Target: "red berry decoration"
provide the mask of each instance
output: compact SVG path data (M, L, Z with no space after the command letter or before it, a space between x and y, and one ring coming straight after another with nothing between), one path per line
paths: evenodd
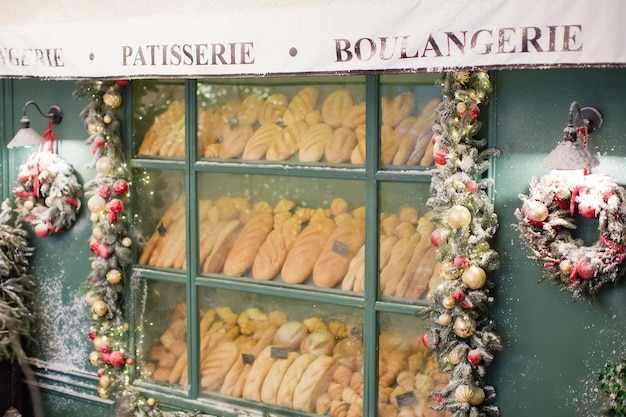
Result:
M469 260L463 256L461 255L457 255L454 260L454 264L457 268L462 269L466 268L469 264Z
M458 287L454 289L451 296L457 302L461 301L465 299L465 295L464 291L460 288L459 289Z
M477 192L478 188L478 184L476 181L472 180L471 180L467 182L466 185L465 191L472 194Z
M49 229L47 225L48 224L42 223L35 225L34 231L36 236L42 238L48 236L49 232Z
M119 179L114 182L113 187L114 192L118 195L123 195L127 193L129 187L127 181L123 179Z
M580 215L586 218L594 218L596 217L596 213L595 209L591 206L587 205L579 205L578 207L578 211Z
M105 184L104 184L99 187L99 195L105 199L109 198L111 194L111 192L109 186Z
M435 229L431 234L430 236L430 240L433 246L438 247L439 247L440 242L443 232L441 229Z
M438 403L442 403L443 399L443 395L439 393L436 393L434 397L436 402Z
M97 239L93 238L91 238L89 244L90 250L95 254L97 254L100 246L100 244Z
M94 145L98 148L102 148L104 145L106 141L106 140L103 135L99 135L95 137L94 141Z
M111 365L116 367L121 366L125 363L125 358L123 353L119 351L115 351L110 353L109 358L109 362Z
M89 336L90 340L92 340L93 341L96 337L96 333L95 329L91 328L89 331Z
M119 79L121 80L116 80L115 82L117 85L122 87L127 85L129 82L129 80Z
M471 108L471 112L470 121L472 122L474 121L478 118L480 114L480 110L478 106L476 105L472 105Z
M131 366L135 363L134 362L133 358L130 358L130 357L126 359L126 365Z
M441 165L445 165L446 163L446 157L449 153L448 149L444 148L438 148L434 153L433 157L436 164Z

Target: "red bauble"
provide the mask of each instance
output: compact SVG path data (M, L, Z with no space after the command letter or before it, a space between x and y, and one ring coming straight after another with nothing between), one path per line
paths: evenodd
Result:
M98 148L102 148L106 142L106 140L103 135L99 135L95 137L94 141L94 145Z
M109 363L110 359L110 353L102 353L101 356L103 362L105 363Z
M110 344L106 343L104 343L100 345L100 349L99 349L101 353L111 353L111 348Z
M429 347L428 338L428 333L424 333L422 336L422 342L424 346L428 348Z
M436 164L441 165L445 165L446 163L446 157L449 153L448 149L444 148L438 148L434 153L433 157Z
M124 204L121 199L114 198L109 204L109 208L110 212L117 214L119 214L123 212L124 208Z
M122 87L127 85L129 82L129 80L119 79L121 80L116 80L115 82L117 85Z
M49 232L49 229L47 225L48 224L42 223L36 225L34 229L35 235L41 238L48 236Z
M111 193L109 186L105 184L104 184L99 187L99 194L102 198L106 199L110 197Z
M465 295L464 291L460 288L455 288L452 293L451 295L453 299L457 302L461 301L465 299Z
M118 351L115 351L110 353L109 358L109 362L111 365L116 367L121 366L125 363L125 358L123 353Z
M595 275L595 271L593 267L590 262L586 261L582 261L576 265L576 271L578 275L579 276L584 279L593 279Z
M434 397L436 402L438 403L442 403L443 399L443 395L439 393L436 393Z
M472 105L471 108L471 112L470 121L474 121L478 118L480 114L480 110L478 106L476 105Z
M115 223L118 219L118 215L112 212L108 212L110 213L107 213L107 221L110 223Z
M97 239L93 238L91 238L89 242L90 249L95 255L96 253L97 255L100 244Z
M482 354L477 349L473 349L468 352L468 353L467 357L469 362L473 364L478 364L482 359Z
M113 187L114 192L118 195L122 195L127 193L129 187L127 181L123 179L119 179L114 182Z
M430 236L430 240L433 246L438 247L439 247L440 242L443 232L441 229L435 229L431 234Z
M475 193L478 189L478 184L476 181L472 180L471 180L467 182L466 185L465 191L469 193Z
M462 269L466 268L469 264L469 260L466 258L460 255L457 255L454 260L454 264L457 268Z
M95 254L103 258L107 259L111 257L113 253L109 251L109 246L105 244L98 244L98 246L95 252Z
M588 218L595 218L596 214L595 210L592 206L584 205L579 205L578 208L578 212L579 212L581 216Z
M127 358L126 361L126 365L131 366L135 363L134 362L133 358Z
M95 329L90 329L89 332L89 338L93 341L96 337L96 333Z

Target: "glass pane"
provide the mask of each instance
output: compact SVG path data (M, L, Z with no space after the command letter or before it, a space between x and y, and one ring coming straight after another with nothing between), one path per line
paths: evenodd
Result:
M185 231L184 180L183 171L139 169L135 169L133 173L134 177L134 191L136 198L134 223L138 234L139 254L138 264L161 268L185 269L186 240Z
M263 175L243 175L204 173L199 176L200 242L199 252L200 270L205 273L216 273L275 284L303 284L325 289L332 288L341 289L352 260L358 253L364 242L364 182L347 180L316 179Z
M381 76L381 137L380 152L381 166L385 168L398 167L428 167L434 165L433 156L432 127L436 119L435 107L441 102L442 93L441 88L434 83L439 77L432 74L413 74L409 75Z
M201 314L201 362L200 377L202 390L217 395L238 398L258 403L324 415L329 412L333 400L341 401L346 408L352 406L362 408L363 383L362 372L363 359L362 328L362 311L341 306L215 289L201 288L199 294Z
M250 80L239 80L233 83L203 81L198 84L198 154L200 158L213 159L230 159L252 161L269 161L273 163L330 164L364 164L364 159L359 157L359 141L364 147L365 121L365 78L360 76L345 77L303 78L269 78Z
M436 248L431 244L430 236L435 227L433 222L429 220L431 213L426 205L429 194L429 183L381 183L380 191L381 207L379 244L380 256L379 292L382 298L387 299L393 298L397 299L414 300L426 297L430 289L434 286L437 273Z
M138 362L138 374L140 378L152 380L159 383L187 386L187 330L185 292L185 285L167 282L148 280L142 280L141 286L138 326L137 348Z
M134 80L132 84L133 88L133 126L135 142L135 148L137 156L171 158L183 158L185 150L185 114L184 81L162 80Z
M408 415L415 416L449 416L449 413L438 413L428 408L435 403L431 395L431 391L442 389L449 381L448 375L439 371L437 355L426 348L422 342L422 335L424 331L423 323L418 317L389 313L379 313L380 332L379 339L379 416L386 416Z

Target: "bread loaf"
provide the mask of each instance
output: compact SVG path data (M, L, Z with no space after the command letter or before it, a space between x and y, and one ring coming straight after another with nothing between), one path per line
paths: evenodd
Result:
M258 252L261 246L272 229L273 223L273 217L271 212L267 211L262 211L253 215L251 219L246 223L238 234L225 260L223 270L224 274L232 276L240 276L251 267Z
M270 345L265 348L256 358L248 375L243 389L242 398L259 402L261 399L261 388L267 374L272 366L278 359L271 357L272 346Z
M294 392L304 373L308 367L316 358L316 356L312 354L302 354L297 357L289 367L283 378L283 379L276 395L277 405L289 408L293 408Z
M306 369L296 387L293 396L293 408L301 411L310 412L314 411L317 399L326 389L331 381L337 362L333 357L325 355L323 356L318 356Z
M218 390L221 386L227 373L240 355L240 350L238 345L233 340L220 344L213 349L202 362L201 369L201 386L209 391L213 391Z
M416 106L415 95L410 92L404 92L397 95L390 100L384 100L381 102L382 114L382 122L392 127L396 127L403 119L412 114Z
M140 264L147 264L150 260L150 258L159 241L168 233L168 231L176 221L180 219L181 215L184 216L185 210L184 199L179 198L166 210L150 238L144 247L138 262Z
M281 134L275 141L271 143L266 153L266 159L272 161L283 161L288 159L298 151L302 138L308 128L308 124L303 120L298 120L282 129Z
M354 130L357 126L362 125L364 126L366 122L366 102L360 102L362 103L354 104L351 108L347 110L342 121L342 126Z
M335 336L327 330L315 330L306 336L302 341L300 345L300 353L311 353L317 356L326 355L331 355L335 345Z
M357 144L357 140L353 130L343 127L338 127L333 133L331 138L325 144L324 156L327 161L333 163L341 163L349 161L353 150Z
M234 243L240 229L240 222L237 220L231 220L220 229L218 236L211 252L207 257L203 265L203 272L210 273L217 273L221 271L225 261Z
M294 216L289 216L289 218L282 223L277 225L275 220L275 226L261 246L254 260L252 267L252 277L261 280L268 280L273 278L280 272L288 253L293 246L301 230L301 223L300 219Z
M264 158L268 149L269 149L272 143L279 139L282 135L282 128L276 124L269 124L269 123L259 127L248 140L243 151L242 158L246 160L259 160Z
M262 107L264 103L264 99L259 95L254 93L249 95L243 99L241 105L238 110L237 115L238 124L241 126L246 125L252 125L257 122Z
M242 154L249 139L254 134L252 127L248 125L233 127L232 128L228 126L223 129L219 158L226 159L239 158Z
M260 398L263 403L275 405L277 402L277 393L286 373L290 366L300 354L296 352L289 352L286 359L280 358L275 361L268 372L262 385Z
M283 123L288 126L299 120L303 120L307 114L315 108L319 95L318 87L308 86L299 91L293 98L283 114Z
M275 93L266 98L261 108L258 119L261 125L273 123L277 124L282 121L282 117L289 103L287 97L283 94L279 93Z
M313 218L298 236L291 250L288 254L281 270L281 278L285 283L296 284L301 283L306 280L311 273L316 262L328 239L337 226L332 219L322 216L318 216Z
M350 262L364 243L365 233L364 229L365 225L361 219L357 219L350 217L339 224L327 240L324 247L314 265L313 270L313 281L315 285L325 288L332 288L344 278L348 270Z
M308 127L308 128L302 139L298 153L298 160L301 162L317 162L321 160L324 155L326 144L328 141L332 139L333 133L333 129L328 125L324 123L318 123Z
M324 101L321 108L321 117L323 122L334 128L341 126L345 116L352 107L354 103L354 101L349 91L345 89L340 89L331 93Z
M390 258L387 264L380 273L380 282L379 286L382 293L386 295L394 295L396 291L396 287L402 277L408 263L415 248L421 237L419 233L414 233L410 236L406 236L398 240L394 246L390 255Z

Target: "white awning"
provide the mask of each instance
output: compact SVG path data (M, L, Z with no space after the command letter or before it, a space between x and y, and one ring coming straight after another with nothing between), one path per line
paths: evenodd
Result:
M7 1L0 14L0 78L30 77L67 79L82 78L127 78L279 75L284 74L363 73L373 71L434 71L484 68L529 68L626 66L626 49L622 44L626 36L626 26L621 23L626 14L626 2L615 0L576 1L562 0L199 0L86 2L79 0L58 0L54 2L32 1Z

